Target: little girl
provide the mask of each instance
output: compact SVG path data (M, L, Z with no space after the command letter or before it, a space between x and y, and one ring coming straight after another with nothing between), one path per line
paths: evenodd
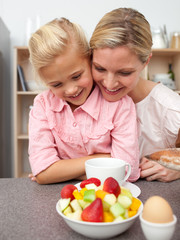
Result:
M119 101L111 103L105 100L102 96L98 86L94 86L91 73L90 58L90 51L88 43L84 33L79 25L73 23L64 18L54 20L41 27L38 31L33 34L29 42L30 60L36 72L49 89L39 95L35 98L33 107L30 113L29 126L29 159L32 171L31 178L41 184L55 183L72 179L85 179L85 160L97 157L110 157L120 158L130 163L132 168L131 176L128 181L136 181L140 175L138 142L135 107L133 102L130 97L126 96Z

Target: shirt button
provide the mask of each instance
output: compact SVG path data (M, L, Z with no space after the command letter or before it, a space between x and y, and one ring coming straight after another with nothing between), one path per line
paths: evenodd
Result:
M75 121L73 124L73 127L76 127L77 125L77 123Z

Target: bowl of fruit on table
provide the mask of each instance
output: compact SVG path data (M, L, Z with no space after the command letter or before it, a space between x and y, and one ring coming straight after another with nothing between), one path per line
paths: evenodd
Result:
M61 191L61 197L56 205L56 209L58 213L64 220L68 225L71 228L78 233L91 238L100 239L105 239L113 237L120 234L129 229L141 213L143 209L143 204L138 198L134 198L130 190L124 187L120 186L118 182L114 178L110 177L104 181L103 186L98 178L90 178L81 182L79 190L76 185L69 184L63 187Z

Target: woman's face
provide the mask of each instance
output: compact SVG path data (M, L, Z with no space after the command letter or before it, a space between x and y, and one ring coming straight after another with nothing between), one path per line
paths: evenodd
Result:
M127 46L122 46L111 49L112 48L106 48L96 49L93 51L92 68L92 74L95 82L98 84L105 99L112 102L117 101L134 89L139 79L141 71L142 71L146 64L144 64L138 59L137 55L130 50Z
M77 50L73 48L69 48L64 54L56 57L52 63L48 66L41 69L41 72L45 79L45 83L56 96L68 102L73 109L83 104L86 100L90 93L92 89L93 83L90 64L89 59L83 58L80 55Z

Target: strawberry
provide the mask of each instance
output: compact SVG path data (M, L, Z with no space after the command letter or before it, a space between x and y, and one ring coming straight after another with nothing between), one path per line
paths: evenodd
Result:
M107 178L104 182L103 186L103 190L107 192L112 193L113 193L117 198L120 193L121 191L119 184L116 179L112 178L114 177L111 177Z
M103 209L102 200L100 198L96 198L89 206L84 209L81 215L81 217L83 221L94 222L103 222Z
M77 187L71 184L67 184L69 185L64 186L61 191L61 198L71 198L72 201L74 198L75 198L73 194L73 192L76 188L77 190Z
M101 185L101 181L97 178L92 178L94 177L90 178L81 182L80 187L83 188L85 187L85 185L93 183L97 186L100 186Z

